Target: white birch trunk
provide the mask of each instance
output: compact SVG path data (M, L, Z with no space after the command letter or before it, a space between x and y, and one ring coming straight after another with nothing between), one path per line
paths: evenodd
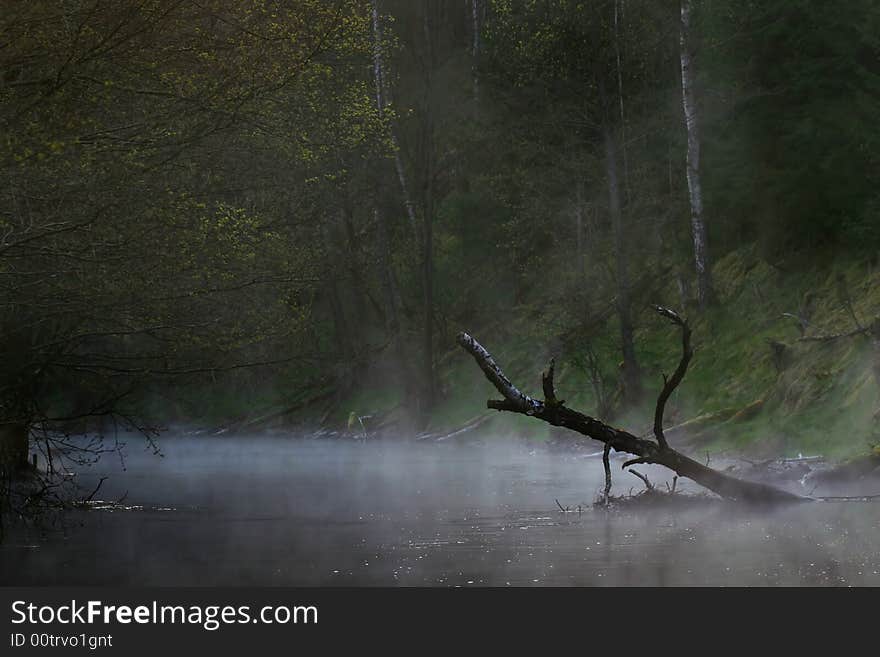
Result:
M698 286L698 299L700 307L704 307L712 300L713 294L706 230L703 211L703 204L700 175L700 145L694 87L694 75L692 58L690 50L690 33L692 0L681 0L680 51L682 94L682 102L687 134L687 160L686 171L689 194L694 252Z

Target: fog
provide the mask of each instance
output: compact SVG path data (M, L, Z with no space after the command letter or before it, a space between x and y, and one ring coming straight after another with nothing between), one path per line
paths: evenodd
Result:
M82 489L90 492L100 476L109 476L94 499L122 501L63 516L63 525L49 530L16 532L0 548L0 575L4 584L224 585L419 585L442 586L493 585L880 585L880 508L872 503L814 503L757 511L717 500L700 500L686 506L654 504L608 510L591 507L603 484L601 460L586 454L556 453L496 437L470 444L275 437L202 437L171 435L161 440L161 458L130 436L123 460L112 454L76 475ZM619 470L619 460L614 465L615 495L642 489L641 481ZM660 488L667 476L662 469L642 468ZM561 512L555 500L572 512Z

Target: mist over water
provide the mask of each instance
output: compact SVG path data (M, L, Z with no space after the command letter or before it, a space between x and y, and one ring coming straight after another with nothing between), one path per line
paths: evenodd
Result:
M74 512L63 528L45 535L16 533L0 546L0 578L4 584L197 585L797 585L880 585L880 506L873 503L815 503L758 511L723 502L697 504L685 509L655 505L611 511L590 508L603 484L601 460L580 454L559 454L498 438L471 444L336 440L287 437L199 437L171 435L160 440L164 457L157 457L132 436L125 451L125 469L112 453L77 475L83 488L90 491L100 476L109 475L96 497L110 501L124 497L121 505ZM619 460L614 467L614 495L642 488L637 478L620 471ZM641 468L659 486L672 475L660 468ZM556 500L574 512L561 513Z

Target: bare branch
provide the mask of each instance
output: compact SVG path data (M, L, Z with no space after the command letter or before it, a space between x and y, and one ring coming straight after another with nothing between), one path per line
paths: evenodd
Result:
M533 399L520 391L506 376L488 351L475 339L465 332L458 335L458 344L472 356L487 378L503 396L504 400L491 400L486 403L488 407L496 410L514 412L534 417L555 426L564 427L603 443L616 451L624 452L671 469L678 475L687 477L723 497L750 503L758 503L806 501L810 499L761 483L741 480L703 465L671 448L661 448L656 442L638 437L626 431L615 428L599 420L569 408L560 403L549 405Z
M643 457L633 459L629 460L622 464L621 468L625 469L633 465L645 464L649 464L655 462L651 460Z
M610 462L610 451L611 447L610 443L606 443L603 450L603 464L605 475L604 500L607 505L610 497L610 493L612 485Z
M653 431L658 443L662 449L668 449L668 444L663 431L663 419L666 403L673 392L682 381L687 371L689 363L693 356L693 350L691 344L691 330L687 321L675 312L670 309L655 305L654 309L661 315L668 318L675 324L681 327L682 333L682 355L677 368L670 379L664 378L664 385L657 400L655 411Z
M633 470L629 470L629 472L643 481L645 485L647 490L652 491L654 490L654 485L650 481L647 476L637 471Z
M551 358L548 368L542 375L542 385L545 403L549 404L553 404L557 403L554 386L554 377L555 359Z
M868 335L870 331L868 328L859 328L851 331L841 333L824 335L804 336L798 338L798 342L828 342L860 335Z
M533 415L543 410L544 404L526 395L516 388L496 363L490 353L475 339L466 333L460 333L458 337L458 344L472 355L488 379L503 396L507 402L489 402L488 407L498 410L506 410L519 412L529 415Z
M107 476L102 476L96 486L88 497L84 498L80 503L85 504L92 501L94 497L98 492L107 478Z

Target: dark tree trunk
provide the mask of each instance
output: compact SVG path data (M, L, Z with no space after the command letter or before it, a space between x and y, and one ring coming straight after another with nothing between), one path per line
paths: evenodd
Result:
M400 328L398 294L392 268L390 240L386 216L380 209L374 208L374 216L377 226L379 261L379 276L382 283L382 287L385 304L385 326L388 337L395 340L399 338Z
M337 346L341 359L350 362L354 356L354 351L351 344L347 321L345 315L339 296L338 286L335 280L331 280L328 285L328 297L334 324L334 329Z
M29 432L26 424L14 422L0 424L0 469L15 470L26 468L28 464L29 440Z
M348 324L339 289L336 263L339 258L339 253L332 235L332 227L324 225L321 234L325 252L327 278L326 289L327 299L329 304L334 326L334 335L340 359L351 363L355 356L353 344L350 333Z
M352 208L347 205L340 212L340 225L344 234L344 247L338 250L344 254L344 258L349 274L349 283L352 296L354 314L358 322L363 322L367 320L366 303L370 298L359 256L361 249L358 240Z
M384 63L382 55L382 27L380 19L379 0L372 0L373 61L374 80L377 108L380 118L384 118L384 112L389 92L386 81ZM388 123L389 135L394 155L394 166L410 226L414 238L418 243L418 232L416 212L414 203L410 193L410 187L401 154L396 125L393 119Z
M481 0L471 0L472 43L472 68L473 98L476 106L479 100L479 70L481 50L481 17L482 11L481 4Z
M585 228L583 183L579 182L576 189L576 202L575 211L576 233L576 267L580 277L580 283L583 283L586 279L585 240Z
M617 290L616 307L619 321L622 356L622 378L624 398L629 403L637 402L642 395L641 375L635 351L631 310L630 288L627 267L626 243L621 209L617 159L617 146L610 126L607 121L603 126L603 137L605 148L606 173L609 198L609 213L612 227L615 255L615 273Z
M424 218L422 263L423 267L424 318L423 335L423 380L424 392L421 407L422 416L426 417L433 407L435 394L433 337L435 309L433 291L433 226L435 207L436 160L435 147L433 95L434 70L436 66L436 31L438 27L436 16L437 3L430 0L424 4L424 32L426 52L423 129L424 169L424 189L423 212Z

